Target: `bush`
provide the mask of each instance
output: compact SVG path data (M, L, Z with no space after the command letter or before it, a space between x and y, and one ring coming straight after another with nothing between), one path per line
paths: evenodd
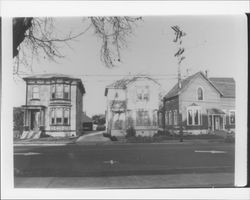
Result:
M111 141L117 141L118 139L114 136L112 136L110 137Z
M112 136L108 133L104 132L103 135L105 137L106 137L110 138Z
M105 125L97 125L96 131L97 130L98 131L102 131L106 129Z
M126 136L124 137L128 138L131 137L135 137L136 136L136 132L134 128L132 127L131 127L127 129L126 132Z
M228 135L225 139L225 141L224 139L225 143L234 143L235 141L235 139L232 135Z

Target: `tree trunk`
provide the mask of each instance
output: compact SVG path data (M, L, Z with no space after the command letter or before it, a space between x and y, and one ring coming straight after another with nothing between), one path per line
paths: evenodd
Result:
M13 21L13 58L18 55L18 48L21 43L22 43L25 38L25 32L32 26L32 22L33 18L14 18Z

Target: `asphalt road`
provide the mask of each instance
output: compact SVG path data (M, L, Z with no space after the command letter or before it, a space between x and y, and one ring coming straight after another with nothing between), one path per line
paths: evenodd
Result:
M207 143L203 144L187 143L176 143L174 144L145 144L115 145L78 145L56 146L18 146L14 147L14 162L15 176L22 177L92 177L115 176L140 175L192 174L201 173L234 173L234 144L220 143Z

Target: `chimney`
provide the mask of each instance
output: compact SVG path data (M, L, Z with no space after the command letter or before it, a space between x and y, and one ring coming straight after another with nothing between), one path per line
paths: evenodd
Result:
M205 70L205 75L208 79L208 70Z

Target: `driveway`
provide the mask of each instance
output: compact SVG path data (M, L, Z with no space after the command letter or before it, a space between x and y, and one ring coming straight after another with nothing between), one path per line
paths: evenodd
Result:
M101 143L111 142L110 141L110 139L106 137L103 136L103 131L97 131L99 132L95 132L91 133L81 136L76 140L76 144L80 145L83 144Z

